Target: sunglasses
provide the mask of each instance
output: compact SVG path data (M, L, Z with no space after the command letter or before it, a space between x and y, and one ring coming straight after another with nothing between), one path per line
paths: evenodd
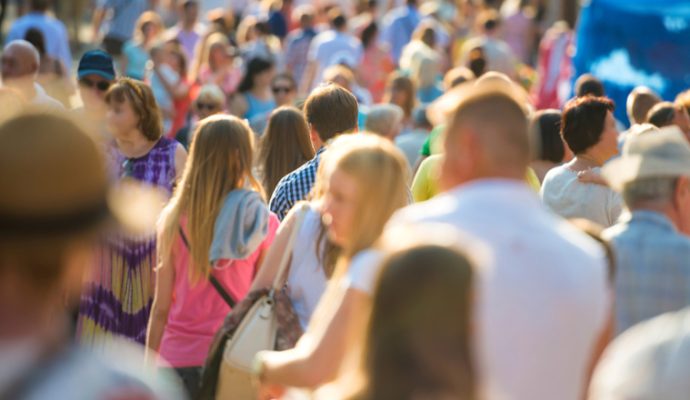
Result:
M293 89L290 87L281 87L277 86L272 88L272 92L275 94L284 93L290 93Z
M107 81L93 81L87 78L83 78L79 80L80 85L84 86L88 88L92 88L95 86L99 91L103 92L107 91L110 87L111 86L111 82Z
M207 110L211 111L216 109L220 107L216 104L208 103L197 103L196 106L197 109L201 111L203 110Z

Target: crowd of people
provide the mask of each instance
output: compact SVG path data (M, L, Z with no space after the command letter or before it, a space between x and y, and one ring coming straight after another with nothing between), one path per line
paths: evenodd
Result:
M614 104L595 75L571 76L572 21L567 2L518 0L231 1L203 0L98 0L93 3L93 47L73 60L69 34L51 0L27 0L20 17L10 23L1 55L0 120L0 351L0 399L212 399L222 392L238 399L495 399L564 400L683 399L689 395L690 291L690 89L667 102L643 85L631 90L626 104ZM253 386L227 386L225 348L263 295L276 303L277 345L251 353ZM615 107L626 109L628 122L615 119ZM561 89L573 80L571 95Z

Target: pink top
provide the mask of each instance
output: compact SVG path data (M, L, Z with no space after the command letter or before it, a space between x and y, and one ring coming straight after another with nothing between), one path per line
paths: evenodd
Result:
M230 309L208 280L201 280L194 285L190 284L188 267L190 255L179 235L173 247L173 256L175 272L175 279L172 304L168 316L159 351L162 358L173 367L182 367L203 366L213 338ZM233 298L239 301L246 296L255 274L255 270L259 256L271 245L279 224L278 218L271 212L268 227L268 234L257 250L245 260L220 260L215 264L212 272ZM186 221L183 217L181 223L186 229Z

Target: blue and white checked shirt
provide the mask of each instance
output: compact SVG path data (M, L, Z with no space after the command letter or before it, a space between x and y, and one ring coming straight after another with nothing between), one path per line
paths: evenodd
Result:
M298 202L305 199L312 189L315 181L321 155L326 149L325 145L317 151L315 157L281 179L277 185L271 198L269 204L270 210L277 215L281 222L293 206Z
M651 318L663 313L682 309L690 304L690 239L678 232L669 219L661 213L650 211L634 211L630 220L607 229L604 233L604 237L610 240L615 250L616 262L615 293L615 313L617 334L640 322Z

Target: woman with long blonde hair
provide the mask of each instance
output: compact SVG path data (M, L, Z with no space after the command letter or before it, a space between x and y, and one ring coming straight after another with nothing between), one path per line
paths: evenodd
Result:
M407 204L409 197L407 187L407 165L404 157L388 140L369 134L339 136L329 147L322 160L314 194L322 196L320 213L329 241L339 248L338 256L330 282L312 317L307 330L294 349L282 352L262 352L257 355L256 373L261 383L260 399L281 394L283 386L314 388L335 378L355 333L363 330L370 301L369 272L362 269L374 254L367 251L379 237L385 224L393 212ZM267 275L272 257L279 257L284 249L285 238L278 238L267 258ZM293 214L289 214L280 233L289 232L292 228Z
M227 36L220 32L213 32L203 39L197 47L197 51L191 74L193 80L201 85L212 84L218 85L227 96L235 92L242 78L242 73L241 69L238 65L236 57L236 49L233 48Z
M159 352L161 360L175 368L192 396L198 385L201 369L215 333L230 310L230 306L222 296L227 295L237 303L246 295L259 263L272 241L278 226L277 217L269 212L263 200L261 187L251 174L252 162L252 132L244 121L230 116L216 115L204 119L195 132L190 151L190 158L179 186L159 220L158 237L159 265L157 269L156 289L146 342L147 348Z
M261 139L258 155L258 167L260 172L262 184L268 198L270 198L277 184L283 177L314 157L315 152L310 139L309 127L301 111L293 107L281 107L271 113L266 130Z

